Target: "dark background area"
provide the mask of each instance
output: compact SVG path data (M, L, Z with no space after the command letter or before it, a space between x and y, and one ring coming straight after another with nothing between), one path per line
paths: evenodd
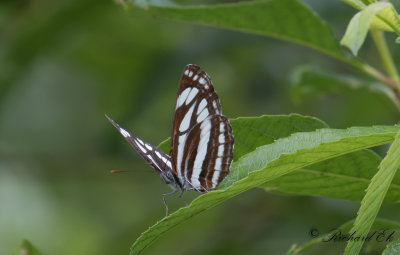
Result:
M169 191L169 187L161 183L158 175L141 160L104 116L105 112L128 130L152 144L158 144L170 135L177 87L183 66L190 63L200 65L211 77L220 97L224 114L229 117L298 113L318 117L336 129L359 125L390 124L397 123L400 115L395 106L386 98L366 90L358 90L318 97L305 102L296 103L290 98L291 74L300 65L318 66L321 70L367 78L349 66L313 50L275 39L155 18L140 10L127 11L110 0L27 1L1 1L0 6L0 255L15 252L22 239L27 238L45 254L128 254L130 247L139 234L165 215L161 194ZM308 232L312 228L318 228L322 233L337 227L346 221L355 218L359 203L355 202L311 197L294 197L267 193L261 189L253 189L226 202L175 228L147 250L146 254L282 254L294 243L301 243L311 239ZM341 1L303 1L328 23L339 40L355 10ZM373 44L369 40L360 52L360 56L379 69L380 61ZM309 254L337 254L344 245L339 243L320 244ZM393 205L384 205L380 215L392 219L399 215L400 209ZM396 62L400 56L399 46L394 44L394 36L387 36ZM178 198L169 198L170 211L184 206ZM109 174L110 169L131 170L135 173ZM184 196L189 201L199 194L190 192ZM371 247L369 254L375 254L375 248Z

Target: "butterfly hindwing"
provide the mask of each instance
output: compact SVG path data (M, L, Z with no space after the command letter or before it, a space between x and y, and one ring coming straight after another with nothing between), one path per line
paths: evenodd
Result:
M131 134L121 127L114 121L106 115L107 118L113 125L124 137L143 159L158 172L163 172L167 169L172 169L171 161L169 155L163 152L157 148L145 142L139 138L135 136L131 135Z
M189 134L187 142L185 146L185 151L184 158L186 159L182 167L185 171L184 174L187 180L189 181L193 188L199 191L206 191L215 188L224 178L228 174L233 157L233 149L234 139L231 133L232 131L229 121L225 116L219 115L212 115L194 127Z

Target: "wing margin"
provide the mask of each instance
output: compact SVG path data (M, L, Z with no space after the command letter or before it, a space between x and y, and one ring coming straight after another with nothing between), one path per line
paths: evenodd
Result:
M111 123L122 135L135 150L147 163L159 173L165 172L168 170L172 170L172 166L170 156L152 145L131 134L127 131L121 127L113 120L107 115L105 115L106 117Z

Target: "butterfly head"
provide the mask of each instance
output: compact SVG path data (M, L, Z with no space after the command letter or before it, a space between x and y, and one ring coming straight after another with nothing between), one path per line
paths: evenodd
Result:
M182 190L182 185L177 177L173 172L172 169L167 169L164 171L160 172L160 177L163 182L167 184L174 190Z

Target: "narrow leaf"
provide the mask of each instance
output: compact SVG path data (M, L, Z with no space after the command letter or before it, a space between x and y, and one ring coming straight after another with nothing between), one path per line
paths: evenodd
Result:
M347 233L351 228L354 222L354 219L343 224L339 227L338 228L311 240L301 245L293 245L288 252L287 255L292 255L299 254L309 249L315 245L330 239L339 231L342 233ZM386 229L395 230L400 230L400 222L377 218L373 225L371 229L371 231L376 230Z
M361 204L354 226L350 232L355 232L360 235L364 235L368 233L377 215L381 205L392 181L396 172L397 172L400 164L400 132L398 132L394 141L387 153L387 154L379 166L379 170L375 176L373 177L367 190L365 196L361 202ZM358 254L363 244L363 240L353 241L349 241L345 250L345 254Z
M373 127L356 127L344 130L330 129L321 129L311 132L304 132L292 134L291 136L277 140L271 144L259 147L254 151L243 156L232 165L231 172L220 185L218 189L199 196L188 206L180 209L157 223L142 234L133 245L131 249L131 254L139 254L159 237L163 234L167 233L171 228L220 203L247 190L299 169L318 162L339 156L348 153L366 148L392 142L396 134L400 130L400 126L377 126Z

